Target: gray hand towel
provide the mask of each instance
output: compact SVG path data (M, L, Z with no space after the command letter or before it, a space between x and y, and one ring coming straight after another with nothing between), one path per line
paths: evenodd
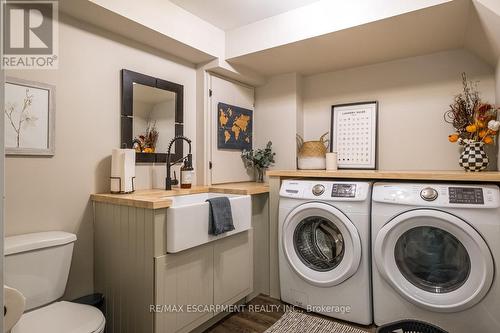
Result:
M230 201L227 197L216 197L205 200L209 203L209 234L218 235L235 229L233 223Z

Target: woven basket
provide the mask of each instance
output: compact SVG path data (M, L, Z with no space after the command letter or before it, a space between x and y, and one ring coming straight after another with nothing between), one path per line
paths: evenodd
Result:
M329 142L330 141L324 138L328 135L328 132L321 136L319 141L309 141L305 142L301 136L297 134L298 167L300 169L325 169L326 165L326 161L325 156L326 155Z
M299 157L324 157L327 151L327 149L323 143L319 141L309 141L304 143L302 147L302 148L299 152Z

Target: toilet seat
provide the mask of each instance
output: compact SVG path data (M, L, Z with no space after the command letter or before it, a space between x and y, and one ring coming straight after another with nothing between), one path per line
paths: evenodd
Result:
M105 319L102 313L96 308L89 305L85 305L71 302L62 301L53 303L47 306L25 313L11 331L11 333L31 333L35 332L40 333L101 333L104 331Z

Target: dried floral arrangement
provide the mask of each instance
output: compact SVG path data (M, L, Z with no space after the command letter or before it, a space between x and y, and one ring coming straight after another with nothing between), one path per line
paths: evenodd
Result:
M482 142L485 144L493 144L500 128L500 122L496 120L498 109L493 105L482 102L478 91L477 82L468 81L466 73L462 73L463 92L454 97L454 101L450 106L450 110L447 111L444 116L445 121L453 125L456 131L448 136L449 142L457 142L462 145L465 145L476 142Z
M148 123L145 133L140 135L134 139L133 144L134 149L138 152L149 153L154 153L156 149L156 145L159 135L159 133L156 128L156 121L152 123L148 121Z

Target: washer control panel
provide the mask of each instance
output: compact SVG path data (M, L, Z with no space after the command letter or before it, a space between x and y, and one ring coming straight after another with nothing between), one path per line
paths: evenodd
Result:
M370 197L371 189L371 183L367 182L352 182L312 180L283 180L279 195L282 197L331 201L363 201Z
M482 188L455 187L449 187L449 202L457 204L477 204L481 205L484 204L484 197Z

